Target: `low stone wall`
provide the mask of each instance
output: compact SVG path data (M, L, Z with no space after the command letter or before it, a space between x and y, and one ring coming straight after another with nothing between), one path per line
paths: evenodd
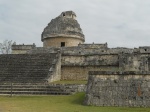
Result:
M11 47L12 51L12 54L26 54L28 51L33 49L37 47L36 46L34 43L31 45L23 45L25 44L21 45L14 45L14 43Z
M89 65L96 66L119 66L118 55L109 55L105 54L107 55L83 55L85 56L80 55L72 56L66 55L62 55L62 60L61 58L62 62L62 67L63 65L66 66L70 66L74 65L79 66L91 66Z
M50 53L56 53L60 52L60 48L50 47L44 48L46 47L37 47L33 49L32 49L27 52L27 54L37 54Z
M79 92L86 92L86 89L87 85L83 84L48 84L51 86L55 87L59 86L60 88L61 89L67 91L65 92L70 92L74 93Z
M85 102L84 100L85 105L105 106L118 106L137 107L150 107L150 73L148 72L143 72L145 73L139 72L131 72L133 71L127 72L118 72L100 71L96 71L94 72L89 72L89 76L87 88Z
M61 78L61 54L59 53L55 56L57 57L53 59L53 62L51 68L49 70L48 76L49 76L47 81L50 83L50 82L59 81Z
M114 71L119 70L118 55L83 55L85 56L79 55L72 55L74 56L66 55L62 55L61 62L61 80L87 80L88 78L88 72L92 70L95 71Z
M61 69L61 80L88 80L88 72L92 70L97 71L107 71L111 70L114 71L118 70L118 66L92 66L88 65L90 66L62 66Z

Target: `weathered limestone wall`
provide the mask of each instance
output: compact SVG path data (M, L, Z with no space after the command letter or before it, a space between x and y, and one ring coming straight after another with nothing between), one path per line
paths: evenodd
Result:
M50 53L58 53L58 50L60 53L60 48L50 47L44 48L46 47L37 47L33 49L32 49L27 52L29 54L37 54Z
M87 80L87 77L88 71L94 71L92 70L99 71L104 71L102 70L111 71L117 71L115 70L122 71L150 71L150 58L149 47L140 47L139 49L135 48L136 49L121 48L123 47L115 48L109 48L107 47L107 43L103 44L79 44L78 46L66 47L38 47L34 48L27 52L29 54L49 53L57 53L59 50L61 54L61 69L62 67L61 74L61 80Z
M88 72L90 71L94 71L92 70L97 71L102 71L106 70L107 71L111 70L113 71L118 70L118 66L62 66L61 71L61 80L88 80Z
M63 55L62 58L62 65L69 66L73 65L84 66L89 66L93 65L94 66L99 66L97 65L101 66L106 65L104 66L109 66L113 65L114 66L118 66L119 62L118 64L118 55L71 55L73 56L69 55Z
M73 56L67 55L63 55L61 60L62 64L61 71L61 80L87 80L88 78L88 71L92 70L93 72L93 70L98 71L104 71L104 70L108 71L110 70L115 71L119 69L118 62L118 55L71 55Z
M107 47L107 43L101 44L96 43L98 44L96 44L92 43L94 44L89 44L83 43L85 44L79 44L78 46L84 49L85 47L87 51L87 47L89 49L106 49Z
M72 67L73 66L67 66L69 67L62 66L61 71L61 80L87 80L88 75L86 74L87 72L85 67L80 67L76 66Z
M104 106L118 106L137 107L150 107L150 72L144 72L146 73L138 72L116 72L100 71L96 71L94 72L89 72L89 76L86 94L85 102L83 102L87 105Z
M49 83L52 82L61 80L61 56L60 52L55 56L57 57L53 59L53 62L51 68L49 70L49 74L48 81Z
M29 51L27 50L12 50L12 53L10 54L25 54Z
M108 48L107 47L107 43L103 44L79 44L78 46L70 47L63 47L61 48L62 54L63 55L90 55L93 54L91 55L96 54L109 54L107 52Z
M62 47L61 49L62 55L111 55L126 54L131 54L135 51L137 51L137 49L121 48L109 48L107 47L107 43L103 44L79 44L78 46L74 47Z
M142 46L144 47L139 47L138 51L141 53L145 54L146 53L147 54L148 53L149 55L150 51L150 46Z
M43 47L61 47L61 42L65 42L65 47L74 46L78 46L78 44L82 44L83 42L83 40L77 38L63 37L53 37L45 39L43 41Z
M130 54L120 54L119 57L119 62L120 70L127 71L150 71L150 54L148 53L132 53Z
M60 90L62 91L62 90L66 92L74 92L72 93L81 92L86 92L86 87L88 87L84 84L49 84L49 86L52 86L54 88L59 86Z
M26 54L28 51L34 49L32 48L36 48L36 45L34 43L31 45L23 45L25 44L21 45L18 45L14 44L11 46L12 52L12 54Z

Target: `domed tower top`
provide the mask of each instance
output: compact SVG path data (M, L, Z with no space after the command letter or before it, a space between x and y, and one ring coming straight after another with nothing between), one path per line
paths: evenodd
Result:
M76 19L76 14L72 11L65 11L67 12L62 12L59 16L54 19L51 20L51 21L48 25L44 30L42 33L41 38L41 39L43 42L43 46L46 47L51 46L55 47L72 46L78 46L78 44L83 43L84 43L85 39L84 40L84 35L81 28L80 27L80 26Z
M60 16L68 18L76 19L76 14L72 11L65 11L67 12L62 12Z

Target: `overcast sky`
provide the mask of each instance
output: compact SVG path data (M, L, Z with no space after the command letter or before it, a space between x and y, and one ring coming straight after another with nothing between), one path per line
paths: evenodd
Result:
M16 41L17 44L30 44L34 43L38 46L42 46L41 38L41 34L43 30L52 19L60 15L61 12L71 10L75 12L77 16L77 19L82 29L85 36L85 43L103 43L107 42L109 47L129 47L150 46L150 0L0 0L0 42L6 39Z

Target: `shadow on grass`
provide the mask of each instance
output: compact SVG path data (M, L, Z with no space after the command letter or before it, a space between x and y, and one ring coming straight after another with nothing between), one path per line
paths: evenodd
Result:
M72 102L70 103L78 105L83 105L83 102L85 97L85 93L83 91L82 93L78 93L73 96L75 96Z

